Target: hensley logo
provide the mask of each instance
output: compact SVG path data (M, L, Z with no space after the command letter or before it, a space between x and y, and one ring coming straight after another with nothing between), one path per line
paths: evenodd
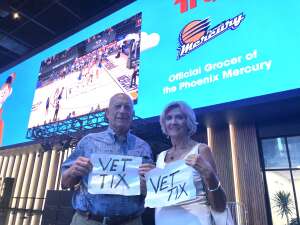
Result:
M202 20L195 20L186 25L181 31L179 35L179 45L177 49L178 53L177 60L185 56L201 46L225 32L229 30L233 30L237 29L245 18L245 14L241 13L240 14L232 18L222 22L209 30L210 22L209 18Z

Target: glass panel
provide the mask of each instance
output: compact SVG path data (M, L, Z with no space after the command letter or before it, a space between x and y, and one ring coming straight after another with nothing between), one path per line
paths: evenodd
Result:
M290 137L287 139L288 143L289 150L291 162L291 166L294 168L300 168L300 136L296 136L298 137Z
M294 182L295 186L296 193L297 203L298 209L298 213L300 213L299 211L300 209L300 170L294 170L293 173Z
M264 158L265 166L266 169L285 168L289 168L288 159L286 150L286 146L284 140L284 138L276 138L272 139L266 139L262 140L262 146Z
M292 218L295 218L296 216L295 204L293 192L291 180L290 173L289 171L266 171L267 184L268 188L268 192L270 201L272 216L273 225L285 225L290 223Z

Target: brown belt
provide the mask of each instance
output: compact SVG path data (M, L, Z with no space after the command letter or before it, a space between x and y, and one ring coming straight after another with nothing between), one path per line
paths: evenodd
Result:
M120 216L106 217L99 215L92 214L92 213L79 210L76 210L76 213L84 217L89 220L93 220L101 223L104 225L118 225L127 222L131 221L139 217L140 216L135 215L129 216Z

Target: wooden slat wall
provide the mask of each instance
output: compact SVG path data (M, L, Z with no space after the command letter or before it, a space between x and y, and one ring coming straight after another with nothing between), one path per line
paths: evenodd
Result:
M6 177L11 177L15 178L15 182L13 192L14 199L11 200L10 207L16 207L20 209L31 209L42 210L44 200L40 199L32 199L35 198L43 198L46 194L47 190L58 190L59 188L56 182L59 183L59 179L61 172L60 166L61 162L64 158L63 156L70 153L72 149L67 149L59 153L55 148L51 151L43 152L43 149L38 145L36 146L27 146L23 148L19 148L1 151L0 154L0 165L1 163L0 176L3 180ZM24 212L19 209L17 213L12 211L8 214L5 225L39 225L41 222L41 214L32 214L27 212L24 217ZM59 157L61 154L61 160Z
M226 128L209 128L207 129L208 139L208 144L211 148L213 153L217 168L220 180L225 191L226 192L227 200L233 202L235 201L234 183L233 176L233 172L231 154L230 138L229 133L228 127Z
M236 168L234 168L236 176L235 180L238 190L235 190L236 194L237 200L245 204L247 208L248 212L248 219L249 225L267 225L267 217L266 210L264 186L262 172L260 168L260 163L258 146L255 127L254 125L241 125L231 124L230 128L230 132L232 147L232 149L235 153L235 159Z

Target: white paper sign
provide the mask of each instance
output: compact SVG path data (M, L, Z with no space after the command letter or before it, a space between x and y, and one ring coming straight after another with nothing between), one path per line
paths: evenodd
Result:
M183 160L179 160L168 164L164 169L156 168L152 170L146 174L147 190L147 195L145 201L145 206L152 208L168 206L176 204L185 201L193 199L196 197L196 190L193 179L193 168L187 166Z
M93 165L92 171L89 175L88 184L88 192L92 194L110 194L130 196L136 195L140 195L140 177L139 179L138 169L142 162L142 158L140 157L129 156L121 155L99 154L91 154L91 161Z

